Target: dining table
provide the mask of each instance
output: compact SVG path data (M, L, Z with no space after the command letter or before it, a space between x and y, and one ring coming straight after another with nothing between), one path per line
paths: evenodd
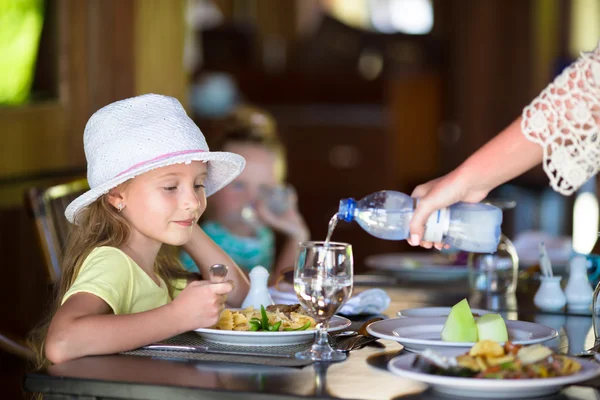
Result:
M23 385L25 391L42 393L45 399L169 399L292 399L315 398L340 399L447 399L456 398L433 391L427 384L393 374L388 368L388 361L407 352L397 341L380 339L360 349L351 351L345 361L334 363L314 363L301 367L288 367L230 362L221 362L121 354L85 357L53 365L43 371L30 372L25 375ZM534 277L519 280L516 292L500 295L470 292L467 279L451 280L412 281L374 271L354 277L354 292L376 287L385 290L390 298L390 305L379 317L396 319L400 310L422 307L450 307L466 297L472 307L496 310L506 319L528 321L552 327L559 332L558 337L543 344L562 354L575 354L593 346L595 341L591 314L563 311L549 313L538 310L532 301L540 281ZM600 399L600 378L564 387L560 392L543 399ZM356 315L349 317L352 322L350 329L356 330L374 315Z

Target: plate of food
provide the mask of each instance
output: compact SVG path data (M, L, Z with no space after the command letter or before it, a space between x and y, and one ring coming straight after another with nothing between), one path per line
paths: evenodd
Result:
M478 317L474 316L467 300L463 299L452 307L450 314L446 317L402 317L378 321L368 326L367 331L372 335L384 339L394 340L402 344L407 351L420 352L429 349L456 348L461 349L468 349L481 340L491 340L501 343L509 341L518 345L526 345L540 343L557 337L558 333L555 329L538 324L524 321L505 320L498 314L488 313Z
M304 311L300 304L291 305L272 305L259 310L252 307L241 309L226 309L222 312L218 322L213 328L204 328L196 329L195 332L205 339L216 343L240 346L270 346L291 345L313 341L316 330L316 321ZM343 317L335 315L329 320L329 332L341 331L351 325L351 321Z
M365 259L365 265L370 268L386 272L407 280L416 281L432 281L447 280L466 279L468 275L467 258L467 253L461 252L457 253L390 253L374 255L370 256Z
M412 318L394 318L376 322L370 325L367 329L371 335L384 339L394 340L402 344L408 352L419 352L429 348L433 349L446 348L469 348L475 344L476 340L462 341L452 340L448 341L442 340L442 334L447 318L443 317L437 317L423 318L416 317ZM555 329L534 323L523 321L506 320L505 323L508 335L508 339L514 343L522 345L540 343L557 337L558 333Z
M600 366L596 362L556 354L551 349L540 344L521 346L508 342L502 345L492 341L481 341L466 351L457 352L456 349L426 350L420 354L407 354L393 358L388 364L388 369L396 375L429 384L434 391L461 397L484 398L511 398L516 399L549 395L558 392L562 387L591 379L600 375Z

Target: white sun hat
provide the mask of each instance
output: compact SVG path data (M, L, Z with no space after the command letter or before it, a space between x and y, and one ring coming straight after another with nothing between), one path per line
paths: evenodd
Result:
M70 203L65 211L66 218L73 224L78 212L121 183L154 169L178 163L189 163L193 161L207 161L207 177L205 183L205 192L208 197L232 181L244 169L245 161L242 156L227 152L210 152L203 134L193 121L189 118L184 109L177 99L163 95L147 94L111 103L94 113L88 121L84 133L84 148L87 161L87 177L90 189Z

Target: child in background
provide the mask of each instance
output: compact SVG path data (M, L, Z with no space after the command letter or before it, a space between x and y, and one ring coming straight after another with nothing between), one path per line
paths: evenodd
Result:
M206 198L234 179L243 169L244 161L241 156L230 153L210 152L202 134L175 98L149 94L112 103L96 112L87 123L84 135L84 145L88 166L88 179L91 189L73 201L66 209L65 215L72 224L68 239L51 320L46 321L33 335L38 367L89 355L110 354L134 349L193 329L212 326L216 323L226 300L233 306L239 306L250 288L247 278L225 253L203 233L197 222L206 207ZM211 283L197 280L197 276L184 270L177 257L169 254L164 244L185 247L188 242L194 244L189 250L205 277L211 265L221 263L230 266L226 283Z
M258 264L270 270L273 280L285 269L294 266L298 243L309 239L309 233L305 223L298 211L296 197L293 191L284 188L286 169L285 152L282 144L276 136L275 122L271 116L255 107L241 106L236 109L224 124L225 128L216 142L215 148L221 151L234 152L243 156L246 160L246 166L243 172L230 184L222 189L214 198L201 225L204 231L247 273ZM286 238L277 260L275 260L275 231L282 233ZM182 260L186 269L193 271L197 269L186 254L182 252ZM272 202L275 193L285 190L287 196L283 196L283 203Z

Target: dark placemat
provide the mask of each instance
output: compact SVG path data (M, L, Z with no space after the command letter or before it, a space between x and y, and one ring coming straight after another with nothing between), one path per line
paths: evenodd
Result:
M285 367L302 367L314 363L310 360L299 360L293 357L275 357L253 356L207 353L200 353L187 351L169 350L153 350L139 349L121 353L124 354L149 357L168 358L205 361L213 361L248 364L267 365ZM313 344L312 340L308 342L286 346L236 346L217 343L206 340L194 332L187 332L168 339L159 343L164 344L170 344L190 346L207 346L211 349L216 350L228 350L249 352L254 351L263 353L286 354L295 355L297 352L307 350ZM346 344L354 342L360 347L362 340L357 343L354 336L346 337L340 337L330 336L329 339L331 345L335 348L345 348Z
M204 361L212 361L276 366L295 367L302 367L314 363L310 360L300 360L293 357L274 357L237 355L164 350L155 350L139 349L122 353L122 354L165 358L186 359ZM163 344L203 346L207 346L213 350L228 350L249 352L254 351L263 353L286 354L294 355L297 352L308 349L312 344L312 340L308 342L295 345L279 346L238 346L221 344L208 341L193 332L187 332L161 342ZM350 340L352 338L341 337L337 339L333 338L331 341L334 347L343 345L346 340Z

